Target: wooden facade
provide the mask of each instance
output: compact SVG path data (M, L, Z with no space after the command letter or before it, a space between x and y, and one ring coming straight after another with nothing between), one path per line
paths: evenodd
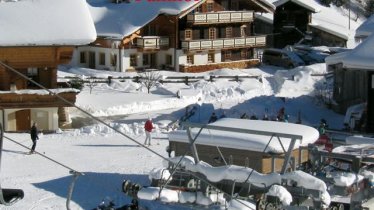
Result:
M80 47L77 54L81 57L75 57L76 66L118 71L129 71L149 69L173 69L180 72L180 66L197 65L202 65L211 66L222 62L241 61L258 58L256 49L266 47L266 35L255 36L253 29L254 15L255 12L272 12L274 8L261 2L238 0L209 0L202 2L197 2L187 9L175 15L159 15L138 30L127 36L119 40L115 40L109 37L101 37L87 47ZM110 62L114 59L119 62ZM105 56L105 60L99 58Z
M333 105L334 110L342 114L345 114L348 107L358 104L363 103L367 103L366 118L365 126L364 127L364 131L370 133L374 133L374 70L369 70L351 69L343 68L341 63L337 64L328 66L329 71L334 71L334 79L333 100L337 103Z
M70 61L72 57L73 47L0 47L0 61L16 69L25 75L32 77L34 80L47 88L57 88L57 65L66 63ZM18 90L23 89L39 89L29 82L2 66L0 66L0 90L6 91L11 89L11 84L14 84Z
M39 121L40 129L47 130L52 130L56 129L58 125L52 121L57 121L57 108L62 107L67 107L72 105L59 100L55 94L44 94L30 93L30 90L37 90L42 88L24 78L3 65L0 65L0 90L5 92L0 94L0 107L3 111L1 114L4 122L6 131L23 131L28 129L33 121L33 117L37 117ZM72 59L73 47L59 46L26 46L22 47L0 47L0 61L26 76L46 88L51 89L57 88L57 66L68 62ZM70 90L57 94L73 104L75 104L77 92ZM24 93L23 90L29 90Z
M252 59L250 60L245 60L229 62L225 62L212 64L204 65L181 65L180 67L180 72L197 73L204 72L210 70L225 68L239 69L243 69L259 65L259 60L257 59Z
M335 35L324 30L322 30L312 25L309 26L309 31L311 31L312 35L312 40L311 44L315 46L323 46L342 47L346 47L347 43L347 38Z
M259 172L264 174L273 172L280 172L282 168L284 161L284 154L271 154L241 149L224 148L222 147L219 148L222 155L225 160L223 160L219 152L215 146L210 146L206 145L196 144L199 159L210 164L211 165L216 167L225 165L225 161L229 164L243 166L251 168ZM169 140L169 146L171 150L175 152L175 156L183 156L187 151L187 155L192 156L190 149L190 145L186 143L178 142L173 141ZM306 150L299 151L299 149L295 149L292 153L293 164L296 165L308 161L308 151Z
M220 50L221 59L220 62L244 60L254 58L256 54L254 51L255 48L263 48L266 44L266 36L254 36L253 26L254 18L254 12L259 9L255 7L249 1L235 0L228 1L228 0L210 0L203 3L192 12L181 19L179 23L179 46L188 56L192 56L203 51L212 50ZM239 49L243 49L246 50L238 53L242 56L234 56ZM189 59L187 64L197 64L194 62L190 63Z
M288 45L292 45L296 43L301 40L304 36L308 29L308 25L311 21L312 11L309 10L291 1L289 1L284 4L277 7L274 14L273 24L274 42L274 47L278 48L282 48Z

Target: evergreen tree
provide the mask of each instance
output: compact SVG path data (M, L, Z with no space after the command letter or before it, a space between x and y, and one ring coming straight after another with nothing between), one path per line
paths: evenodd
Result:
M372 15L373 13L374 15L374 0L368 0L366 1L365 12L365 16L368 17Z
M320 2L321 4L326 6L330 6L330 5L332 2L332 0L320 0Z

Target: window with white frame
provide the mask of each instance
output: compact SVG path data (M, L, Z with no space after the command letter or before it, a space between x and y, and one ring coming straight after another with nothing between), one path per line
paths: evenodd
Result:
M209 28L209 39L216 39L216 28Z
M226 27L226 38L232 38L232 27L230 26L228 27Z
M187 64L194 64L194 55L193 54L189 54L188 56L187 54Z
M185 32L185 39L188 40L192 39L192 30L190 29L186 29Z
M214 57L215 56L214 52L209 52L208 55L208 63L214 63L215 62Z

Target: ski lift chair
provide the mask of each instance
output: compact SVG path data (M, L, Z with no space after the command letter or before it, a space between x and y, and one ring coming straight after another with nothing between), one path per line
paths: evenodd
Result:
M1 181L0 184L0 204L8 206L13 204L24 197L24 193L23 190L19 189L2 189L1 186ZM1 160L3 148L3 126L0 122L0 167L1 165Z

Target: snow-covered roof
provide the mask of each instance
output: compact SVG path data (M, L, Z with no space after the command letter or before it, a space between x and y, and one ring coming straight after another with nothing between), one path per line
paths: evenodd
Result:
M212 125L233 128L255 130L261 132L267 132L284 134L289 135L301 136L302 140L296 142L296 148L301 145L306 145L310 143L314 143L319 137L319 133L315 128L304 125L272 121L250 120L245 119L223 118L211 124ZM229 131L213 130L203 129L196 141L196 144L200 144L247 150L263 152L270 139L271 135L269 136L241 133L227 132ZM184 142L190 142L185 130L175 131L169 133L169 141ZM265 152L283 153L284 152L279 142L274 138L268 146ZM291 140L290 138L281 137L282 144L285 148L289 147ZM196 135L199 129L192 129L193 133Z
M131 3L120 3L118 4L112 3L108 0L87 0L92 17L93 17L98 36L118 38L120 39L132 34L161 14L173 15L177 15L195 5L202 3L204 1L172 1L174 2L166 1L131 1Z
M373 33L374 29L374 15L372 15L356 29L356 32L355 37L367 37L371 35Z
M276 8L275 6L271 1L267 0L253 0L253 2L259 5L261 5L261 8L262 7L266 10L270 12L268 9L264 8L264 6L262 6L262 4L263 4L272 9L273 10L272 13Z
M94 41L96 38L96 33L94 25L85 0L19 0L21 1L0 1L0 46L25 46L70 45L84 45Z
M374 46L374 36L372 35L371 35L355 48L353 50L341 53L335 54L330 56L325 59L327 65L331 65L335 64L342 63L343 67L348 68L365 70L370 71L374 71L374 55L372 50Z
M347 40L347 48L353 48L357 45L354 39L355 31L357 27L361 24L362 20L358 18L355 22L352 18L349 22L348 17L343 9L332 5L330 7L320 6L321 11L312 15L312 22L310 26L314 27L326 32L334 35L343 39Z
M340 31L338 31L334 30L334 29L322 24L319 24L315 22L311 24L309 24L310 26L318 29L322 31L324 31L328 33L336 36L341 38L345 40L348 40L349 38L348 34L343 32L342 34ZM345 29L344 31L346 31Z
M262 20L264 22L271 24L273 24L273 14L267 13L257 13L259 12L255 13L255 18Z
M313 0L279 0L272 3L277 7L278 7L288 2L292 2L309 10L315 13L316 13L320 11L320 6Z

